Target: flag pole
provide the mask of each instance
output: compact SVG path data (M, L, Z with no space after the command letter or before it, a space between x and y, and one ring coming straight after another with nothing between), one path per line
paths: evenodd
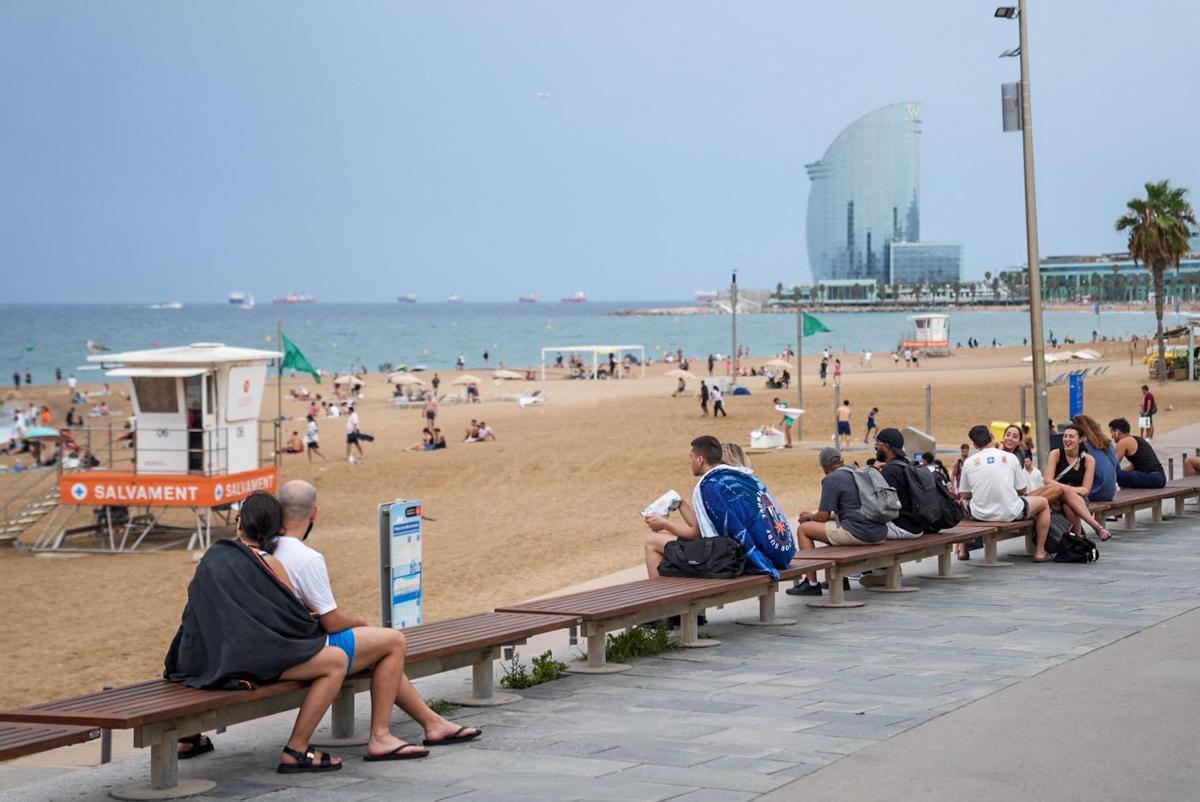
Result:
M286 354L283 343L282 323L280 319L277 323L277 348L282 355L277 360L277 413L275 427L275 456L276 468L280 465L280 442L281 422L283 418L282 405L283 362Z
M803 322L803 313L802 308L797 300L797 349L796 358L797 370L796 374L797 390L797 403L800 410L804 409L802 386L803 377L802 366ZM797 433L797 440L803 440L803 413L796 419Z

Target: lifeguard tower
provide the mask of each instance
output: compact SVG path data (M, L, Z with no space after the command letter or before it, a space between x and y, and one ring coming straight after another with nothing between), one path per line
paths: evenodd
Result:
M278 422L271 422L265 439L259 419L269 362L283 356L277 352L233 347L217 343L198 343L186 346L91 356L88 361L102 363L108 377L130 379L134 415L131 428L114 434L110 427L107 448L88 448L98 458L107 452L107 464L62 472L59 478L59 510L32 550L124 552L136 550L151 533L156 549L179 544L186 535L189 548L206 549L210 543L213 518L228 525L231 505L260 490L273 492L278 484ZM165 512L190 510L186 527L161 521ZM71 527L79 512L92 513L92 525Z
M919 350L922 356L948 356L950 352L949 315L930 313L910 316L915 326L899 342L899 349Z

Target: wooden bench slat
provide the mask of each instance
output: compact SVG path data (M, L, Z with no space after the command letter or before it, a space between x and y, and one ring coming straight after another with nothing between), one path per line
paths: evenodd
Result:
M99 737L101 731L97 728L84 726L67 726L52 724L0 723L0 761L12 759L61 747L89 741Z
M930 547L958 543L998 531L996 525L977 522L976 526L966 527L962 526L941 532L903 540L886 540L875 544L856 546L826 546L798 550L796 555L797 559L823 560L837 563L846 562L853 562L872 557L891 556L926 550Z
M304 688L306 683L291 681L277 682L248 691L196 690L161 678L127 686L39 704L0 713L0 722L23 722L125 729L210 711L289 693ZM567 627L579 619L570 615L527 615L508 613L486 613L417 627L405 631L409 645L407 660L413 662L501 646L535 635Z

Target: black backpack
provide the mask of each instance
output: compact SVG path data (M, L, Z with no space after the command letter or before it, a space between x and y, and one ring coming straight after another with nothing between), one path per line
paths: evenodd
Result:
M1057 554L1061 546L1063 535L1071 532L1072 526L1071 522L1066 515L1060 512L1052 512L1045 547L1046 551L1051 554Z
M666 544L658 571L661 576L724 579L739 577L745 570L746 560L743 550L737 542L727 537L720 536L688 540L678 539Z
M906 462L906 478L909 484L909 492L911 507L909 514L923 525L923 532L936 532L951 528L961 522L965 516L965 511L944 476L939 472L933 472Z
M940 512L934 531L940 531L956 527L966 516L966 511L956 492L947 479L939 472L935 473L929 472L933 478L937 489L937 501Z
M1076 535L1070 531L1061 536L1054 558L1054 562L1069 563L1090 563L1098 560L1100 555L1097 547L1090 539Z

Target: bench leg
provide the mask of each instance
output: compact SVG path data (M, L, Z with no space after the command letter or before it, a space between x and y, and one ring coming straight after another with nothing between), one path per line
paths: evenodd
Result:
M151 781L149 786L130 785L115 787L109 792L113 798L125 800L158 800L175 799L204 794L216 787L216 782L202 779L187 779L180 781L178 777L178 765L177 742L180 733L172 730L163 733L159 740L151 745Z
M1163 515L1163 500L1158 500L1152 503L1152 523L1157 524L1165 523Z
M1185 518L1196 517L1194 514L1186 511L1186 507L1187 495L1179 495L1174 498L1173 510L1175 518Z
M918 592L920 588L902 586L901 581L901 564L897 562L887 567L886 582L884 586L880 587L866 587L866 591L884 593L899 593Z
M697 615L704 613L703 609L695 609L689 608L681 617L679 641L682 648L706 648L719 646L722 642L714 639L700 638L698 632Z
M776 616L776 596L779 586L775 583L771 583L767 593L759 597L759 614L757 618L747 619L738 619L735 623L748 626L786 626L798 623L797 619L781 617Z
M351 687L344 687L330 706L330 727L320 729L314 733L311 743L315 746L331 748L365 746L368 741L369 733L355 734L355 690Z
M447 701L462 706L488 707L510 704L523 700L519 694L494 691L494 661L490 653L486 659L472 666L472 691L470 696L449 697Z
M998 560L998 542L995 535L984 535L984 562L976 564L982 567L1011 567L1013 563Z
M862 607L866 603L859 601L845 601L842 585L842 574L836 565L826 570L829 586L827 599L823 598L819 601L809 601L806 606L813 608L843 608Z
M954 544L947 544L937 556L938 564L938 574L922 578L945 580L960 580L969 578L965 573L952 573Z
M603 674L623 672L632 669L629 664L610 663L606 661L605 650L607 633L602 630L594 631L589 628L586 635L587 645L587 658L586 663L574 662L568 664L568 673L591 674Z
M1146 528L1137 526L1136 515L1136 509L1129 509L1124 514L1124 525L1121 531L1126 532L1141 532L1150 531Z

